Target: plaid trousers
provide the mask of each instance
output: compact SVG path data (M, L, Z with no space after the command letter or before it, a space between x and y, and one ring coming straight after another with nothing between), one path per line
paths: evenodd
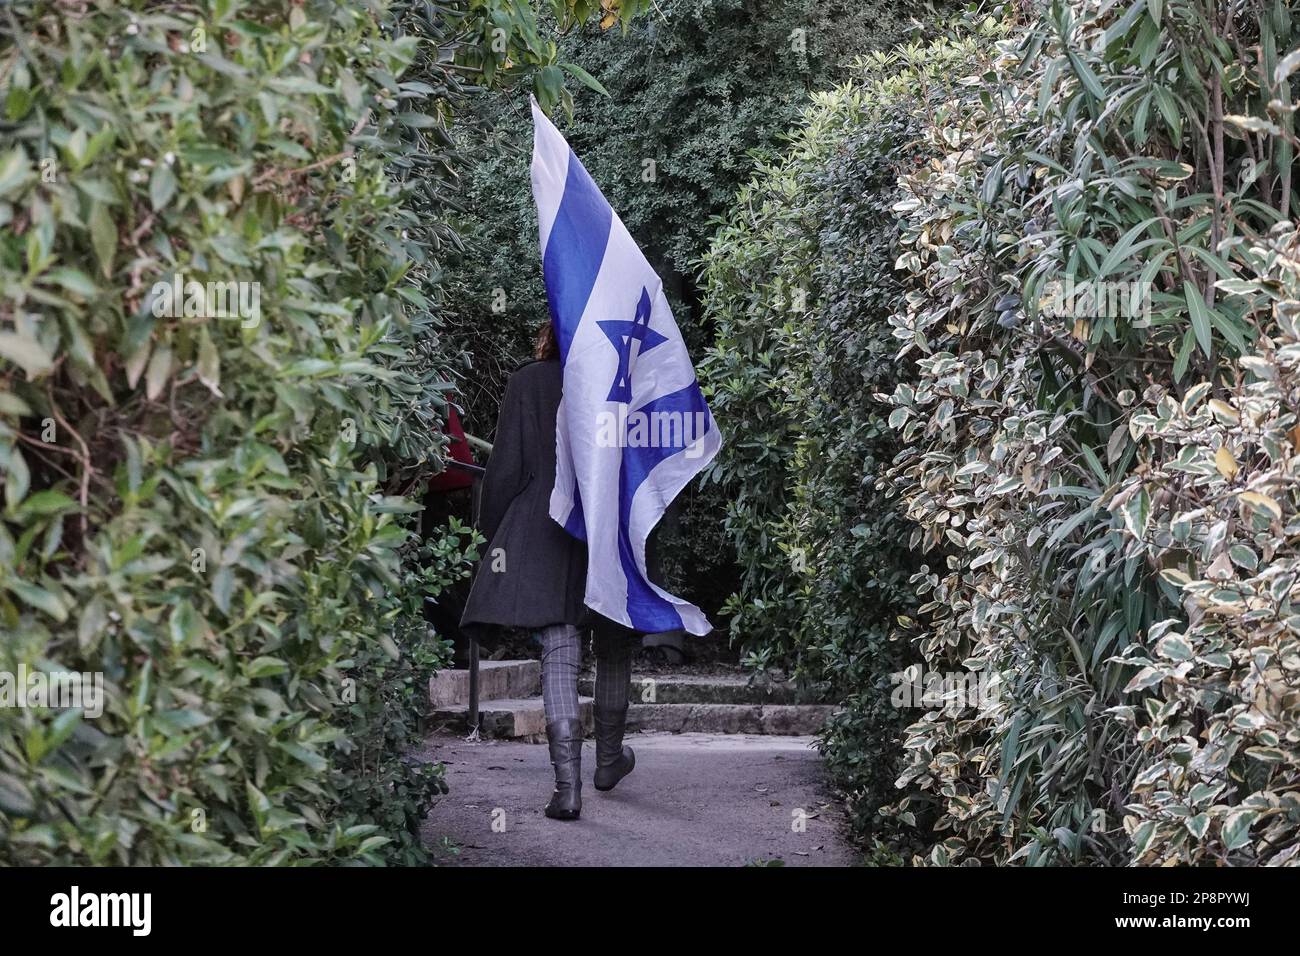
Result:
M542 684L545 714L548 723L562 719L577 719L579 715L577 679L581 663L581 631L573 625L561 624L542 628L540 632L543 647L542 658ZM600 709L618 709L627 705L631 674L632 640L621 635L598 634L592 637L596 661L595 704Z

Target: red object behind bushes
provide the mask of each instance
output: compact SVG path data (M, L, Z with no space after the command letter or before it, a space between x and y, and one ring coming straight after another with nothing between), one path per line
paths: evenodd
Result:
M466 438L457 412L453 406L448 408L448 420L445 432L450 439L449 450L450 458L463 463L474 464L472 451ZM449 467L429 480L428 490L432 492L446 492L471 487L472 475L467 471Z

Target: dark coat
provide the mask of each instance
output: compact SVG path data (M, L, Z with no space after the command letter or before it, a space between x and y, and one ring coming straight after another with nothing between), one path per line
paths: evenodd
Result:
M593 615L583 604L587 567L587 545L571 536L549 516L549 500L554 485L556 461L556 415L562 391L562 369L558 360L532 362L516 371L509 381L500 412L494 446L483 478L478 528L488 541L476 572L461 624L472 629L481 640L493 635L484 625L537 628L555 624L587 625Z

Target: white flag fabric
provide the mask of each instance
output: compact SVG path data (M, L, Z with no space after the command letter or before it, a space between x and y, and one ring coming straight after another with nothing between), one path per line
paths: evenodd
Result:
M585 603L600 614L646 634L682 629L699 636L712 628L699 608L648 581L644 548L650 532L678 493L713 459L722 439L700 390L692 364L657 275L559 131L533 101L535 135L531 175L539 222L540 246L549 307L563 365L563 396L557 418L557 464L550 516L589 547Z

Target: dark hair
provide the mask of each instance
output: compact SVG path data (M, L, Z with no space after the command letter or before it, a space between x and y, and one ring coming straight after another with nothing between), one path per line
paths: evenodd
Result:
M547 321L538 329L535 341L534 358L538 360L547 360L560 358L558 344L551 322Z

